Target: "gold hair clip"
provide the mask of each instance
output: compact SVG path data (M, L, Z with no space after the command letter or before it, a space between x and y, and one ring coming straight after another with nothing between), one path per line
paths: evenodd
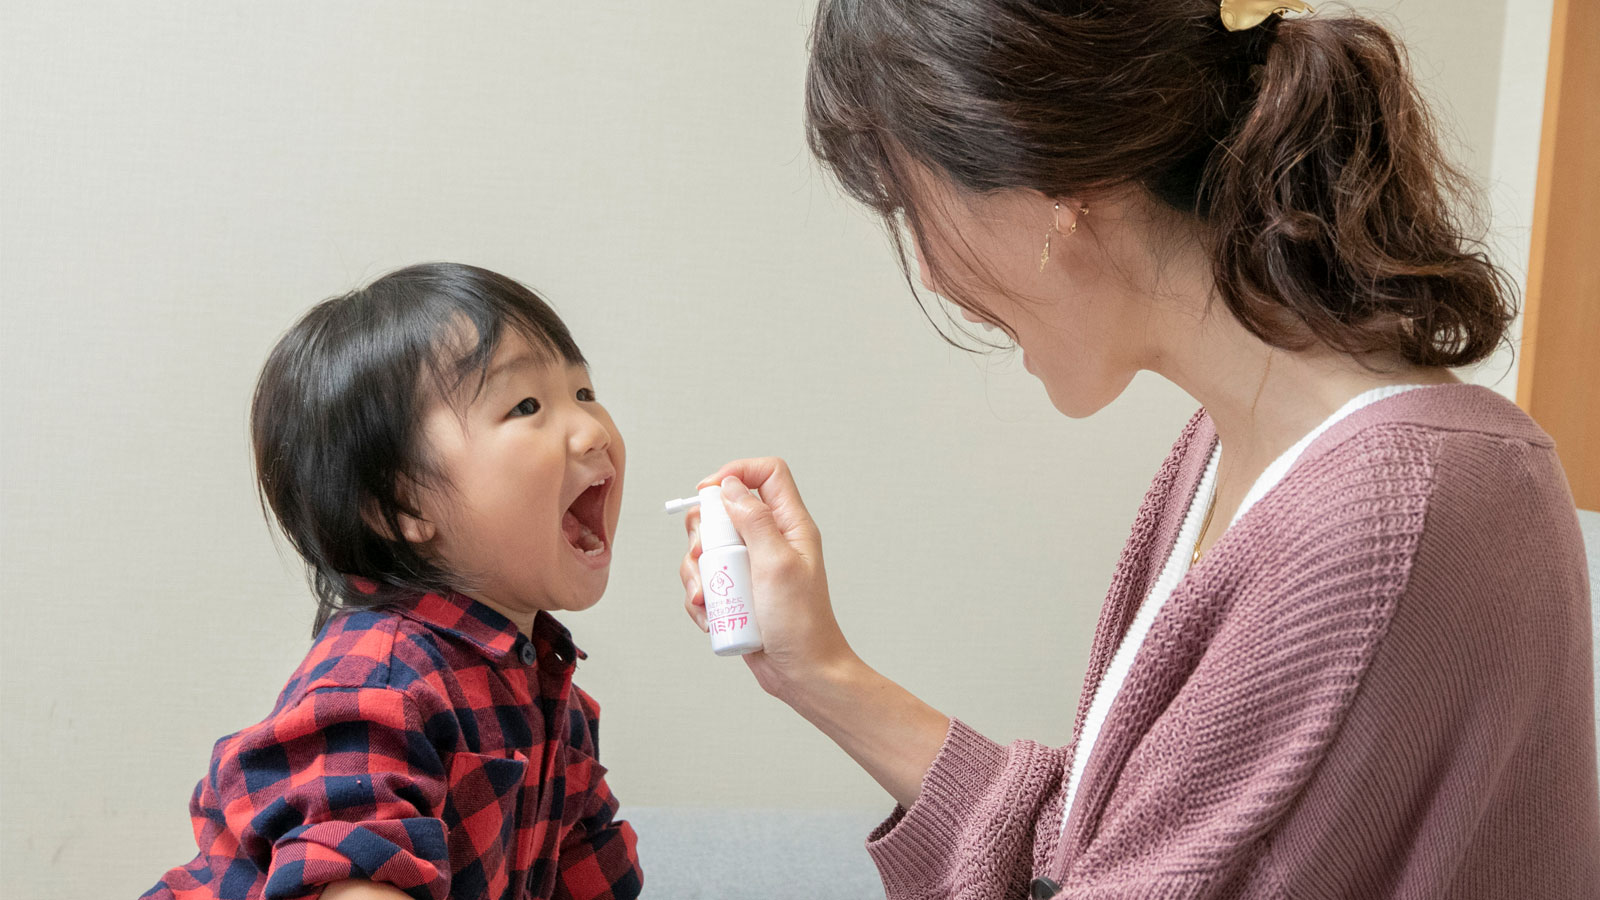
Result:
M1272 15L1281 15L1291 12L1310 13L1314 11L1310 5L1302 0L1221 0L1221 19L1226 29L1233 32L1251 29L1259 25Z

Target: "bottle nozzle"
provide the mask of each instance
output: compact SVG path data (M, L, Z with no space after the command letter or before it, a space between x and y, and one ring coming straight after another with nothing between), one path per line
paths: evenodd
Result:
M665 503L665 512L669 515L673 515L686 512L688 510L700 506L701 502L700 497L697 496L693 497L670 500Z

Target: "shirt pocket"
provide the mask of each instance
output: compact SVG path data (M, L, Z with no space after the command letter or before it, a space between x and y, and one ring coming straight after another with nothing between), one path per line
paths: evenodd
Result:
M564 835L582 819L593 812L590 808L592 795L608 770L593 756L578 747L569 744L564 747L565 757L561 827Z
M513 878L522 876L530 864L522 849L521 809L529 764L526 755L517 750L508 756L457 751L450 757L445 821L448 828L452 875L452 898L499 898L504 896Z

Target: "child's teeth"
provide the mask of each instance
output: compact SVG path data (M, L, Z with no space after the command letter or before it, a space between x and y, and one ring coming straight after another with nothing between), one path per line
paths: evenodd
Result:
M594 555L604 549L604 543L591 529L580 524L580 530L575 544L588 555Z
M575 547L587 555L597 555L605 549L605 542L586 525L577 519L569 510L563 518L563 531L568 541Z

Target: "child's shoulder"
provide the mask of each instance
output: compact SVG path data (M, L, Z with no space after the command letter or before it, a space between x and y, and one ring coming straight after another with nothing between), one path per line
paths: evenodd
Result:
M308 652L284 688L283 700L288 702L316 690L389 689L408 692L431 673L448 665L431 631L394 610L382 607L343 612L333 617L317 636Z

